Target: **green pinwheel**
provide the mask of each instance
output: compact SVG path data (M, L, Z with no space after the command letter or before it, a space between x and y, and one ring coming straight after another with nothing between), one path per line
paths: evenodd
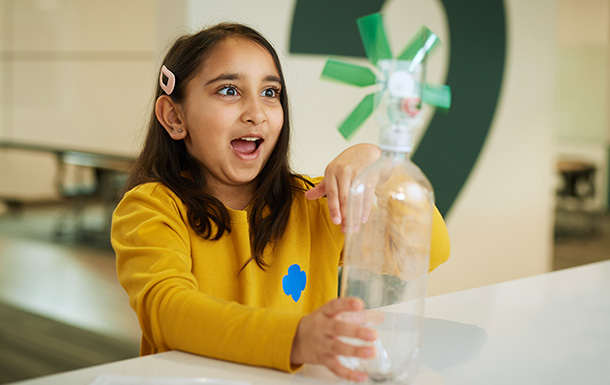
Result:
M367 57L370 63L376 66L380 60L391 59L408 62L413 67L423 63L430 51L436 46L439 41L438 37L423 25L416 34L397 57L393 58L391 50L385 31L381 14L375 13L358 19L357 24ZM376 74L371 68L335 60L329 58L322 73L322 78L341 82L360 87L364 87L381 84L381 89L366 95L358 105L338 127L339 131L346 139L350 138L377 108L380 93L386 92L389 79L383 79L383 73ZM424 83L421 90L421 101L440 108L449 109L451 101L451 94L449 86L443 85L436 85Z

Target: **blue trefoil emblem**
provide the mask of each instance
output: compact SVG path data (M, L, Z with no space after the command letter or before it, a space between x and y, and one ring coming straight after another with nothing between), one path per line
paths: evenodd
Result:
M285 294L291 296L294 301L296 302L300 299L302 292L305 288L307 279L306 274L301 268L298 264L292 264L288 269L288 274L283 277L282 283L283 289Z

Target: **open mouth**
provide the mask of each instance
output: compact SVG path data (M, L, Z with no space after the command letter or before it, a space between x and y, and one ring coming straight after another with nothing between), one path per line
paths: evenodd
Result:
M238 153L246 155L253 154L259 147L264 141L262 138L252 137L245 137L237 139L231 141L231 145L234 149Z

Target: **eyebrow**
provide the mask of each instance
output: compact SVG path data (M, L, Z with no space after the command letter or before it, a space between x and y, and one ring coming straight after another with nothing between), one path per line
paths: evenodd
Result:
M208 85L219 81L234 80L242 78L243 77L239 74L235 73L225 73L227 74L222 74L206 82L206 85ZM276 82L281 84L281 80L278 76L274 75L270 75L264 78L265 81Z

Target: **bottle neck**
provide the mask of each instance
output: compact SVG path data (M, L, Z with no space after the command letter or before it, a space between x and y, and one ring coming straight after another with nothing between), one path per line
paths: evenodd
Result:
M394 151L382 149L382 153L381 158L392 161L393 162L404 162L410 160L411 156L411 152L398 151Z
M381 128L380 147L384 153L391 154L403 154L402 157L411 153L413 149L413 144L414 140L413 135L413 127L409 125L399 124L392 125L388 125Z

